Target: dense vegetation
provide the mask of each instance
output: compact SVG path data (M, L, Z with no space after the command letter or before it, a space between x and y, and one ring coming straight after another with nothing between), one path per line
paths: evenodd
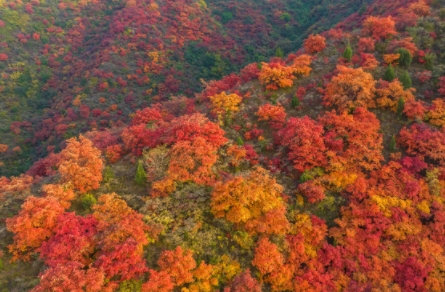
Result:
M93 0L79 1L26 1L0 1L0 93L0 132L4 138L2 142L15 151L0 155L5 167L0 167L0 175L17 175L27 170L31 163L51 152L54 146L57 152L62 141L88 130L122 126L129 121L129 114L154 102L180 95L191 97L203 88L203 80L219 79L253 62L264 61L275 54L282 55L297 50L309 33L322 31L332 26L340 19L357 11L363 5L362 0L353 1L352 5L344 5L350 1L343 0L331 6L326 0L300 1L202 1L188 0L174 1L136 0L120 1ZM336 18L327 17L335 12Z
M24 46L9 45L18 41L7 34L0 56L4 63L5 119L31 112L36 125L26 120L13 122L1 148L8 174L21 170L15 166L47 145L49 153L17 176L0 177L0 212L1 220L0 286L5 291L427 291L445 291L445 54L445 10L443 1L377 1L344 7L341 1L331 7L323 1L303 5L293 1L259 2L243 1L137 2L130 0L125 3L61 2L48 10L45 3L3 3L2 19L20 8L32 19L41 13L62 13L58 17L73 17L74 30L51 23L50 30L20 41ZM342 22L330 30L323 11L344 11ZM41 112L32 102L53 91L53 102ZM26 51L35 63L19 63ZM252 40L253 30L267 32ZM44 52L27 48L30 44L43 47ZM1 22L0 29L11 32L11 27ZM201 77L203 89L193 94ZM361 10L346 18L350 8ZM226 74L249 62L239 72ZM46 71L50 75L44 83L41 79ZM48 44L39 43L46 35ZM17 102L17 110L8 107ZM79 40L67 42L70 36Z

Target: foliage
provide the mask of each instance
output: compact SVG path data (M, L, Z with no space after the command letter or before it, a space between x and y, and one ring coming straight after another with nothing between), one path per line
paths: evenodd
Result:
M287 229L289 224L284 214L284 203L280 196L283 189L264 169L258 167L244 176L237 176L223 183L217 182L212 193L212 200L211 205L212 213L218 218L224 217L229 221L244 227L250 232L257 232L271 234L283 234Z
M362 68L355 69L342 66L337 66L338 74L332 78L331 82L327 85L324 97L324 101L328 106L333 105L337 106L340 110L344 110L359 107L372 108L376 106L373 99L375 90L375 82L371 74L364 72Z
M135 182L140 185L145 185L145 184L147 180L147 176L142 163L140 160L137 165L136 173L135 178Z
M82 193L92 190L97 189L102 179L102 174L103 164L100 151L95 147L93 145L91 141L81 135L80 135L78 141L76 138L72 138L67 141L67 146L61 153L61 161L58 166L60 175L63 182L72 184L73 188Z
M389 82L393 81L395 78L395 73L393 68L391 64L390 63L386 70L384 74L384 75L383 79Z
M384 39L397 33L395 29L395 23L391 16L385 17L380 17L369 16L363 23L363 27L362 32L366 35L372 36L375 40L379 40Z
M316 53L323 51L326 47L326 42L325 44L326 39L322 36L321 35L317 35L311 34L304 42L304 47L307 52L311 54Z

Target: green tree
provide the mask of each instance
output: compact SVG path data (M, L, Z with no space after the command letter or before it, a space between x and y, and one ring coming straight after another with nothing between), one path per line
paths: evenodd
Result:
M399 64L408 68L411 64L413 59L413 57L409 51L404 48L401 48L397 50L396 53L400 54L400 56L398 60Z
M293 108L297 108L300 104L300 101L298 97L296 96L294 96L291 101L291 104Z
M349 42L348 43L348 44L345 50L344 49L343 57L347 59L349 63L350 61L351 63L353 53L352 50L352 49Z
M405 70L399 79L399 80L403 85L405 90L412 87L412 81L408 72L408 71Z
M279 46L276 50L275 55L276 57L283 58L284 56L284 54L281 48Z
M384 77L383 79L389 82L393 81L395 78L395 73L393 68L391 64L387 67L387 70L385 72Z
M395 135L392 135L389 147L389 149L391 152L395 152L396 146L396 140Z
M146 181L147 181L147 177L146 173L144 169L141 161L139 161L138 164L136 172L135 179L136 183L140 185L145 185Z
M403 98L400 98L398 101L397 109L397 113L400 117L402 114L405 106L405 102Z

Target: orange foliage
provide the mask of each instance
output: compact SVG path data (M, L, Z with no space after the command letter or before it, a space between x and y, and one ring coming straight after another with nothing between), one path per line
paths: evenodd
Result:
M323 51L326 47L326 42L325 44L326 39L323 36L319 35L315 35L311 34L304 42L304 46L305 50L309 53L315 53Z
M398 64L393 62L397 61L400 57L400 54L385 54L383 57L385 63L388 64L395 64L393 65Z
M234 166L236 167L240 165L241 161L246 158L246 151L244 147L239 146L235 145L231 145L227 150L227 154L229 157L230 158L229 163Z
M56 184L47 184L49 185L44 185L42 186L42 190L46 195L47 196L55 197L55 198L59 199L59 203L66 209L67 209L71 206L70 201L71 201L75 198L75 194L69 185L64 185L64 186Z
M276 105L267 104L260 106L256 114L259 118L260 121L268 121L271 127L275 129L281 128L282 126L285 122L286 118L286 114L285 109L280 105Z
M263 62L262 64L262 68L259 74L259 79L262 85L266 85L267 89L275 90L280 88L291 87L293 84L294 75L308 76L311 71L310 65L313 59L308 55L302 55L294 59L292 66L286 66L281 63L276 62L268 64Z
M263 62L261 70L258 76L261 84L266 85L266 89L275 90L281 88L292 87L293 83L294 76L293 75L294 70L291 67L285 66L279 63L274 63L268 64Z
M0 153L3 153L7 151L9 147L8 145L4 144L0 144Z
M283 234L288 229L289 225L285 216L285 212L284 203L280 195L283 190L282 186L278 184L274 178L270 177L266 170L258 167L255 170L244 176L235 177L223 183L217 182L212 193L212 199L211 206L213 214L218 218L224 217L229 221L244 226L248 231L275 234Z
M405 104L403 113L410 119L413 120L422 120L424 116L426 111L426 107L423 101L408 100Z
M345 110L357 107L367 107L372 108L376 106L374 100L375 82L371 74L366 72L361 68L355 69L342 66L337 66L338 73L337 76L333 77L331 81L327 86L325 93L324 99L327 105L335 105L341 110Z
M174 144L170 152L170 162L168 167L167 176L161 181L153 184L153 196L164 195L173 192L176 188L174 182L181 182L192 181L198 184L211 185L214 183L215 175L212 170L213 166L218 159L217 150L214 146L207 142L205 138L201 137L197 137L191 141L179 141Z
M100 150L95 147L90 140L80 135L78 140L74 138L67 140L67 146L61 153L61 160L59 164L59 172L61 175L62 182L72 184L73 188L78 190L82 193L98 188L102 179L103 162L100 156L101 154Z
M365 70L373 70L379 66L379 62L375 57L373 54L364 53L360 53L361 58L362 60L361 67Z
M428 16L430 13L430 7L426 4L424 0L420 0L420 1L410 4L410 6L408 8L408 12L412 12L416 14L418 16Z
M363 27L362 31L364 34L372 36L374 39L379 40L384 39L397 33L395 29L395 23L391 16L385 17L379 17L369 16L363 23Z
M168 273L172 279L175 286L179 286L183 284L193 282L193 275L192 270L196 268L196 263L192 256L192 252L189 250L183 250L179 245L175 250L171 250L163 251L160 257L157 262L160 267L162 271Z
M123 243L130 238L134 239L137 244L137 251L142 254L142 249L144 245L148 244L148 240L145 232L150 230L149 228L142 220L143 215L139 214L127 205L125 201L120 198L117 194L113 193L109 194L104 194L99 197L98 204L93 205L93 216L98 222L97 231L101 234L98 239L98 243L102 251L112 251L115 246Z
M31 196L29 196L22 205L19 214L12 218L6 219L6 225L8 230L14 233L14 243L8 246L9 250L13 255L13 260L21 259L25 261L29 260L32 253L41 246L42 243L54 234L54 229L56 225L58 216L63 213L65 209L59 202L57 198L52 197L38 198Z
M401 97L405 102L410 101L415 99L414 95L415 89L413 88L405 90L403 86L397 78L393 81L389 83L380 79L376 93L377 98L376 101L378 106L384 108L390 108L393 112L397 112L398 102Z
M363 52L373 52L375 49L375 40L371 38L367 37L369 38L360 38L358 44L358 51Z
M430 109L426 112L425 119L426 120L430 123L439 127L444 128L445 128L445 101L442 99L437 99L432 102L432 105Z

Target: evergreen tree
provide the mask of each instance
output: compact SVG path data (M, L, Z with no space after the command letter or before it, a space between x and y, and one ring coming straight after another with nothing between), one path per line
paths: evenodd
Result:
M404 71L404 72L400 78L399 79L402 84L403 84L405 90L412 87L412 81L409 75L408 71Z
M399 61L398 59L399 64L408 68L411 64L413 59L413 57L409 51L404 48L399 48L396 53L400 54Z
M242 138L239 136L237 138L237 145L242 146L244 146L244 142Z
M392 135L389 147L389 149L391 152L395 152L396 146L396 140L395 135Z
M352 50L352 49L349 42L348 43L348 44L345 50L344 49L343 57L347 59L349 63L350 61L351 63L353 53Z
M300 101L298 97L296 96L294 96L291 101L291 104L293 108L297 108L300 104Z
M397 113L400 117L402 114L404 109L405 103L404 99L402 98L401 97L398 101L397 109Z
M276 50L275 56L281 58L285 57L284 56L284 54L281 48L279 46Z
M147 177L146 173L144 169L141 161L139 161L138 164L136 172L135 179L136 183L140 185L145 185L147 178Z
M383 79L389 82L393 81L395 77L395 73L393 68L391 64L390 64L385 72L384 77Z

